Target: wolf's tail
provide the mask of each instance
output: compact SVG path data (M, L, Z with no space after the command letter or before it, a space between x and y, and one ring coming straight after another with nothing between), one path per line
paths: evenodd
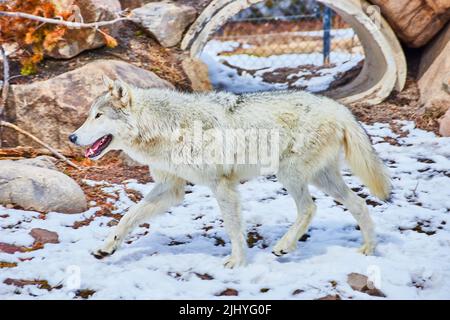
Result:
M344 130L344 142L345 156L354 174L360 177L363 183L368 186L373 195L382 200L386 200L390 197L391 189L391 183L389 174L386 167L376 153L372 146L368 136L364 130L354 118L352 121L348 122Z

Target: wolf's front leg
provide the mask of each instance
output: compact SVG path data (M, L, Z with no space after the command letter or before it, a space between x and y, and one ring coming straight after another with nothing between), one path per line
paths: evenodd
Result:
M223 178L219 183L212 188L214 192L224 220L225 227L230 237L232 248L231 256L226 261L224 265L228 268L232 268L246 265L246 243L243 230L239 194L237 190L237 183L226 178Z
M184 189L185 181L183 180L174 178L157 184L148 195L145 196L139 203L132 207L130 209L122 218L119 223L108 236L103 245L100 249L96 250L93 254L96 258L100 259L113 254L120 245L126 236L139 224L153 216L163 212L180 203L184 197Z

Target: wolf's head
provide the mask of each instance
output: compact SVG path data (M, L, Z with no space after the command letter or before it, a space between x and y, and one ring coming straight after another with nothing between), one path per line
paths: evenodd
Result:
M108 91L96 99L93 103L89 112L88 116L83 125L69 136L69 140L73 143L79 146L88 146L85 152L85 156L95 160L99 159L110 150L119 150L123 148L122 144L126 139L125 134L130 131L130 125L128 119L130 114L132 99L130 86L120 80L114 81L103 75L103 81Z

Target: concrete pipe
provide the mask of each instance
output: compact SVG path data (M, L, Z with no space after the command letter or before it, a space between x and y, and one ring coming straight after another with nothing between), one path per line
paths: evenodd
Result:
M346 104L363 103L370 105L378 104L390 95L393 90L401 91L405 85L407 68L405 58L399 42L389 24L379 15L375 7L364 0L318 0L338 13L346 22L350 24L362 43L365 53L365 60L363 68L359 75L348 84L327 93L328 95L341 101ZM264 0L213 0L205 9L187 32L181 44L181 49L190 51L190 56L194 58L199 57L210 36L230 19L241 11Z

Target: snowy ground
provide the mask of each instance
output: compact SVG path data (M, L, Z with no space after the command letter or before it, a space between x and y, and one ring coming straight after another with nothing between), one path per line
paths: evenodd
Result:
M106 260L96 260L89 252L99 246L111 227L107 225L113 218L95 217L90 224L76 229L72 228L73 223L91 217L98 208L94 207L81 215L48 214L44 221L38 213L0 207L0 242L29 247L34 242L28 232L33 228L42 228L59 233L59 244L46 244L43 249L28 252L0 253L0 262L18 263L16 267L0 268L0 299L29 299L35 297L41 299L71 299L83 292L92 299L140 299L177 298L210 299L233 298L218 295L228 289L235 289L241 299L311 299L337 294L344 299L383 299L352 290L347 281L347 275L353 272L369 275L388 299L450 299L450 138L436 138L432 133L415 129L412 123L406 122L401 124L406 136L402 138L393 133L388 125L380 124L365 126L375 142L375 147L389 165L393 178L394 193L392 203L382 203L368 195L367 189L361 186L357 179L346 174L346 180L368 203L377 227L379 245L374 256L366 257L356 252L361 243L361 236L352 217L343 207L313 188L319 212L313 221L306 241L299 242L299 250L283 257L275 257L270 250L295 219L294 202L274 177L263 177L241 185L244 214L253 247L249 249L249 267L232 270L224 269L221 264L231 249L215 201L208 190L199 186L189 186L184 203L166 214L137 229L120 250ZM126 195L123 186L144 192L152 188L153 184L143 185L127 181L124 185L105 185L104 190L109 193L120 214L133 203ZM47 280L49 285L45 288L30 284L5 284L7 278L25 280ZM389 144L386 139L397 144Z
M364 58L364 54L339 51L331 52L329 66L323 66L323 54L319 52L307 53L296 53L276 54L269 56L262 56L243 54L222 55L224 53L231 52L237 48L249 48L253 45L245 43L245 36L239 41L226 41L226 37L221 40L215 39L208 41L200 57L208 66L210 80L214 87L237 93L285 89L290 88L300 88L312 92L322 92L327 90L333 82L338 79L340 75L356 67ZM267 81L263 75L276 72L284 68L299 69L295 72L291 73L284 82L277 82ZM352 29L331 30L331 36L336 40L352 39L356 35ZM312 37L319 37L323 35L323 31L310 31L306 32L290 32L289 36L301 35ZM286 37L286 34L280 34L279 37ZM311 49L306 46L305 50Z

